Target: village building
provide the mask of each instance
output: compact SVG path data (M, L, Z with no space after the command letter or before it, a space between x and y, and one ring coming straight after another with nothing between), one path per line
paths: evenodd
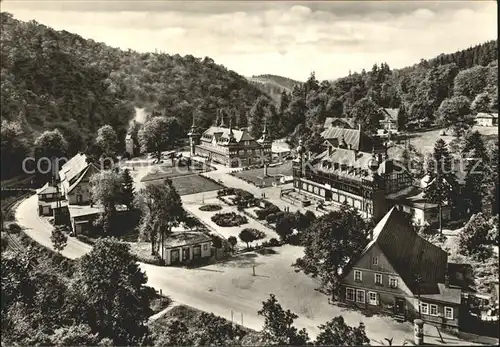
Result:
M383 118L380 122L380 128L383 132L388 133L397 133L398 131L397 118L398 118L399 108L382 108L378 111L380 111L383 117Z
M374 217L377 221L386 213L390 206L387 197L406 190L412 185L413 181L411 174L399 162L388 158L387 153L383 148L378 147L378 154L375 146L377 142L359 130L332 127L323 132L325 151L317 155L304 159L305 150L301 144L297 150L300 155L293 165L294 188L301 194L310 194L325 201L340 204L346 203L358 209L367 217ZM366 150L372 146L371 154Z
M67 205L64 195L59 189L58 185L48 182L41 188L37 190L38 204L38 214L42 216L52 216L54 209Z
M460 314L463 309L461 287L455 284L453 272L449 270L447 259L448 255L445 251L422 238L414 231L406 215L394 207L378 222L372 232L371 240L362 252L351 261L345 269L341 282L341 300L361 308L387 313L401 320L409 320L419 317L425 322L438 325L442 327L458 331Z
M73 205L69 207L69 213L70 217L71 229L74 231L75 235L82 234L90 234L93 227L93 223L100 215L103 211L102 207L90 206L85 206Z
M402 211L410 215L413 223L417 225L422 225L426 224L430 225L434 225L439 222L439 208L438 204L429 202L425 197L424 191L417 191L419 192L400 197L390 205L397 206ZM451 207L445 202L441 209L442 217L442 221L447 221L451 220Z
M487 113L481 112L476 115L475 120L477 125L482 126L489 127L498 126L498 113Z
M331 127L338 127L343 128L352 129L356 128L355 120L352 118L343 118L331 117L327 117L325 120L323 128L327 129Z
M228 126L224 123L224 119L222 114L217 118L216 125L210 127L199 136L194 122L188 135L190 139L191 155L201 156L211 161L230 167L248 166L262 164L265 158L271 155L271 150L272 142L267 133L267 127L265 124L261 139L255 140L246 129L233 129L231 119Z
M212 253L211 246L212 238L203 232L191 232L183 231L181 232L174 232L166 237L164 241L164 247L163 258L165 261L165 265L176 265L187 264L197 260L211 257Z
M70 205L75 204L84 205L89 204L91 200L90 187L90 177L94 174L100 171L98 167L92 163L88 161L87 157L84 153L79 153L73 157L63 165L59 173L61 184L61 192L66 198Z

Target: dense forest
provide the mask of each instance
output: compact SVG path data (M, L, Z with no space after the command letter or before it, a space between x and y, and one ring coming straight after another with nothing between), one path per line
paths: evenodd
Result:
M267 113L276 120L277 136L291 136L292 140L299 136L313 140L315 129L319 130L326 117L352 117L369 132L377 128L380 115L377 111L380 107L391 108L400 108L399 123L409 130L416 127L424 128L434 124L445 126L458 121L460 116L492 111L498 112L498 88L497 41L490 41L452 54L442 54L431 60L421 60L418 64L398 70L392 70L387 63L374 64L371 70L352 73L345 77L332 81L318 81L313 72L305 83L295 85L291 92L283 91L277 108L271 107ZM262 114L255 117L261 118ZM260 123L249 121L254 124Z
M270 98L242 76L215 63L210 57L200 58L160 53L139 53L131 50L125 51L86 39L65 31L58 31L33 21L25 22L17 20L10 14L3 12L1 16L1 101L2 105L1 116L2 121L16 121L21 125L25 137L47 129L58 128L64 133L66 138L78 138L81 143L86 144L94 137L97 129L104 124L109 124L116 130L119 140L123 141L129 122L134 116L134 107L145 108L148 112L177 117L184 131L191 125L192 115L196 109L198 126L205 127L212 123L218 108L237 108L237 114L245 115L259 96ZM33 138L27 138L29 143L33 143Z
M71 148L83 150L95 139L96 130L106 123L115 129L121 148L130 121L134 116L134 107L145 108L148 114L158 114L177 118L183 135L191 124L193 113L197 115L197 124L202 130L214 122L218 108L234 114L233 126L248 127L253 136L260 137L266 118L272 137L288 137L294 144L299 137L307 138L309 148L319 141L319 132L326 117L353 117L368 133L378 128L379 107L400 107L399 122L407 127L426 127L437 122L446 125L466 113L498 110L497 41L491 41L451 54L442 54L435 58L398 70L392 70L387 63L375 64L370 71L355 72L334 81L318 81L313 72L306 82L302 83L283 77L271 75L253 76L250 80L215 63L210 57L199 58L161 53L140 53L130 50L125 51L86 39L65 31L57 31L33 21L27 22L18 21L8 13L1 13L1 97L2 140L2 156L29 152L39 131L59 128ZM25 143L7 143L7 138L21 140Z
M283 90L290 92L296 84L300 84L303 83L289 78L275 75L267 74L261 75L254 75L248 80L255 85L260 89L272 97L275 102L278 104Z

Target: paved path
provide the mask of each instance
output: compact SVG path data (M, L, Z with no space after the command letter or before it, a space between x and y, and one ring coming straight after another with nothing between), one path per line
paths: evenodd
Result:
M190 270L181 268L156 266L140 263L140 267L148 275L148 285L169 296L177 303L187 305L229 319L232 311L237 321L243 314L243 326L257 330L262 329L263 319L256 314L261 305L262 301L269 297L269 293L274 293L284 308L293 310L301 317L295 323L300 328L306 328L313 339L318 333L317 326L324 323L337 315L343 315L348 324L355 325L363 321L373 344L381 344L385 337L394 337L394 344L401 344L404 340L413 336L412 325L393 322L391 318L373 317L366 317L357 311L347 310L327 304L327 298L315 290L317 283L303 273L296 273L290 265L302 252L300 247L284 246L277 249L278 255L259 255L254 253L240 254L238 259ZM50 238L52 226L37 215L37 199L36 194L22 202L16 210L16 218L19 224L25 228L27 234L42 245L52 248ZM62 253L66 257L76 259L90 251L91 247L71 237ZM427 342L440 344L439 340L432 336L437 336L437 329L426 325ZM447 344L471 344L443 333ZM251 276L251 269L255 264L258 276Z

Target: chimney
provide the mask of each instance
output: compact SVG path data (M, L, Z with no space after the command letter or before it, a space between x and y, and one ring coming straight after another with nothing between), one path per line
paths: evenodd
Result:
M449 288L449 276L447 273L445 276L444 283L446 288Z

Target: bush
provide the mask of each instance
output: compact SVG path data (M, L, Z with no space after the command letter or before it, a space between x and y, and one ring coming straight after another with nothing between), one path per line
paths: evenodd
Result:
M269 214L266 218L265 217L267 223L275 223L277 219L277 215L274 213Z
M248 223L248 219L244 216L232 212L228 213L218 213L211 217L211 220L219 226L225 227L229 227L240 226L240 225Z
M205 211L209 212L221 210L222 209L221 205L215 204L208 204L200 207L199 208L200 211Z
M1 251L3 251L7 249L9 243L7 238L2 235L1 238Z
M9 233L14 234L19 234L21 232L22 228L16 223L11 223L9 226L8 231Z
M268 243L270 245L268 246L274 247L279 246L281 245L279 241L275 238L271 238Z
M82 234L78 234L77 233L76 238L82 242L86 243L87 244L92 245L97 241L91 238L86 235Z

